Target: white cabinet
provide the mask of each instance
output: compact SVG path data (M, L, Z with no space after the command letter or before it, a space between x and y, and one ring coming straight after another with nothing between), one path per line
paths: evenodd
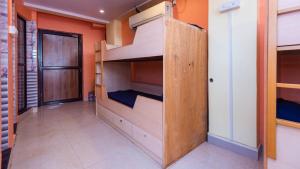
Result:
M211 0L209 6L209 55L209 130L208 134L224 138L231 141L240 143L256 149L257 143L257 56L257 1L243 1L242 7L228 13L220 13L218 10L225 0Z

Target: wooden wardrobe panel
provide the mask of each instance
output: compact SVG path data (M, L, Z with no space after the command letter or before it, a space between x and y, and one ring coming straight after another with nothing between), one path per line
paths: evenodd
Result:
M196 28L171 19L166 19L166 35L164 63L164 93L165 97L164 126L164 157L163 162L164 168L180 158L205 141L207 134L207 62L207 33Z

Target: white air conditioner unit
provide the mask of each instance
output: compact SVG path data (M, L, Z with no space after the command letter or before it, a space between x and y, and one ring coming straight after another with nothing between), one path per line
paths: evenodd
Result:
M168 16L172 17L173 15L172 3L167 1L165 1L161 3L154 6L139 13L130 17L129 20L129 25L131 29L136 28L136 27L151 21L156 19L162 16Z

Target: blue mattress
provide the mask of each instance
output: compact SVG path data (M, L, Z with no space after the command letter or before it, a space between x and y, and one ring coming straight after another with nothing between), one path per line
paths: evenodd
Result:
M156 100L161 101L163 101L163 97L161 96L154 95L137 91L133 90L124 90L122 91L108 92L108 97L111 99L123 104L132 108L134 107L135 102L138 95L142 96Z
M295 122L299 122L300 124L300 104L290 101L289 101L282 99L277 99L277 118L291 121Z

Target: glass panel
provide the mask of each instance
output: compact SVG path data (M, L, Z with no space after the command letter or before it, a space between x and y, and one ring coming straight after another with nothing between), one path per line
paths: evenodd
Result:
M17 21L18 36L17 39L17 60L18 64L17 68L18 88L18 110L20 114L21 112L25 110L27 105L26 104L26 82L25 78L26 74L26 63L26 38L26 22L20 18L18 16Z
M18 107L19 111L24 110L22 109L26 108L25 99L26 101L25 88L25 66L18 66Z
M25 31L25 22L23 20L19 19L17 19L18 35L18 63L21 64L25 64L25 55L26 57L25 48L25 34L26 36Z

